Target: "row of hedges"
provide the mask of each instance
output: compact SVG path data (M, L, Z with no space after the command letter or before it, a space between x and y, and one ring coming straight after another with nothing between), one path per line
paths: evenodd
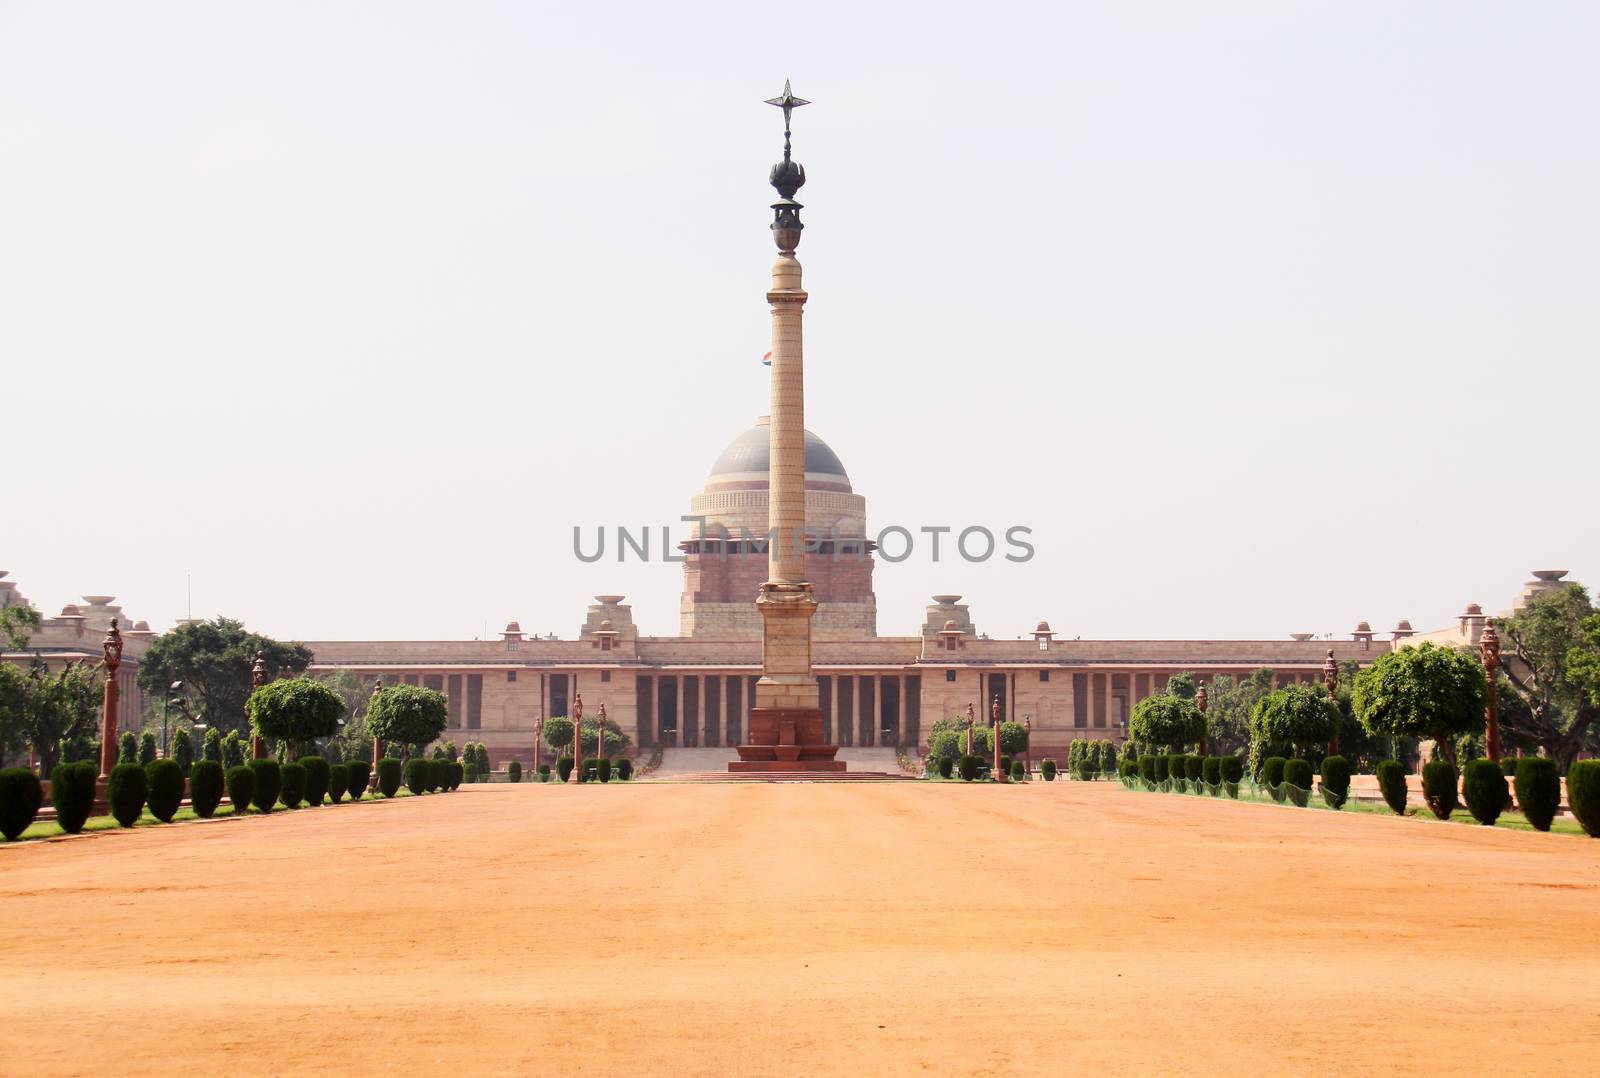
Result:
M1069 774L1080 781L1091 781L1106 773L1115 774L1118 770L1118 747L1115 741L1076 739L1070 743L1067 763Z
M633 762L629 757L623 757L614 761L608 757L585 758L583 768L578 777L579 782L609 782L614 778L620 781L629 781L633 776ZM568 783L574 769L574 759L569 756L562 756L557 759L556 770L557 782ZM540 782L547 782L551 779L548 765L540 764L538 776Z
M1560 779L1555 762L1543 757L1518 757L1511 769L1517 804L1530 825L1539 831L1548 831L1559 807L1561 792ZM1470 814L1482 824L1492 826L1511 803L1511 787L1507 784L1506 759L1498 763L1482 758L1468 762L1458 784ZM1568 774L1569 807L1587 835L1600 838L1600 761L1582 761L1573 765ZM1457 768L1445 761L1432 761L1422 769L1423 801L1436 817L1446 820L1459 805ZM1377 772L1380 788L1387 806L1395 813L1404 815L1408 793L1403 766L1393 760L1380 762Z

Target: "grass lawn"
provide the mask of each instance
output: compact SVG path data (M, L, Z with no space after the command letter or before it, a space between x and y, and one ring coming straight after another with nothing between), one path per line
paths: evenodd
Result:
M14 842L60 837L66 834L54 820L42 820L32 823ZM88 818L82 832L95 832L119 829L119 825L113 816L107 815ZM213 819L224 819L236 816L259 816L264 814L253 810L235 814L233 804L225 802L217 807ZM175 823L193 821L200 819L191 808L183 807L175 814L170 822ZM136 823L135 827L164 826L146 808ZM383 801L382 796L370 793L360 800L371 801ZM396 796L401 797L414 796L403 786ZM274 815L290 811L280 805L274 811ZM347 798L340 804L351 804L351 799ZM321 807L336 807L330 802Z

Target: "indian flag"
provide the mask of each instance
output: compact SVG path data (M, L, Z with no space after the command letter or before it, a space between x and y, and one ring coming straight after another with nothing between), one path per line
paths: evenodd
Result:
M762 356L762 364L771 367L771 359L772 353L769 351Z

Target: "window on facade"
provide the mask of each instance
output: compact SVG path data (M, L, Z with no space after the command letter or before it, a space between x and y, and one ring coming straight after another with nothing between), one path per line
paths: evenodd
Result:
M517 671L513 670L511 671L507 671L507 676L506 678L507 682L517 682Z
M955 669L948 669L945 673L947 682L955 682L957 679L957 675Z
M611 671L607 670L603 670L601 673L601 681L608 684L611 680Z
M1038 649L1042 651L1047 651L1049 647L1049 638L1042 636L1038 638Z
M1363 652L1368 651L1369 641L1364 638L1359 641L1359 650Z
M1050 682L1050 671L1046 670L1041 670L1039 680L1042 682Z
M512 638L508 640L508 651L515 652L519 650L519 640Z

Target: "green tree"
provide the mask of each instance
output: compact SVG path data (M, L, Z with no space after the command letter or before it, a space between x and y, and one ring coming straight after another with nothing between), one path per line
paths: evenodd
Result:
M28 676L14 664L0 660L0 761L11 755L21 753L27 743L27 716L30 697Z
M340 697L346 707L346 722L334 740L344 760L371 760L372 736L367 723L367 713L375 684L360 677L350 670L340 670L331 674L319 676L321 680Z
M252 669L257 651L263 652L271 678L302 673L312 660L311 652L299 643L283 643L249 632L236 620L220 617L212 621L181 626L156 638L140 661L138 681L142 690L153 698L164 696L173 681L183 681L183 691L209 725L242 731L247 730L246 703L252 691Z
M249 697L247 708L253 731L257 737L283 739L293 748L334 735L345 712L345 704L337 694L323 682L313 678L303 677L276 681L262 687Z
M157 759L157 746L153 732L146 731L139 738L137 753L137 762L142 766L147 765Z
M1538 746L1566 772L1583 747L1600 711L1600 619L1583 585L1575 583L1532 596L1514 617L1496 620L1502 643L1504 681L1525 706L1501 709L1501 728L1511 735Z
M414 686L400 685L383 687L372 696L366 716L367 725L372 735L390 744L404 746L408 756L411 746L424 747L436 739L445 728L448 718L446 697L435 690Z
M28 677L29 690L26 735L39 757L42 774L48 775L58 761L60 742L90 735L94 732L103 696L103 683L96 673L96 667L82 661L70 661L52 675L42 661L35 661Z
M1337 703L1322 686L1296 684L1279 689L1260 699L1253 711L1251 719L1252 757L1257 755L1257 745L1262 750L1280 746L1292 749L1295 756L1304 757L1312 747L1325 745L1339 732L1341 715Z
M117 763L138 763L139 739L137 735L131 731L125 731L119 740L119 749Z
M1130 731L1133 738L1143 743L1168 747L1179 753L1187 746L1198 742L1206 729L1204 717L1193 701L1172 695L1158 694L1144 699L1134 707L1130 722Z
M1227 674L1217 676L1208 687L1208 708L1205 715L1209 751L1215 755L1228 755L1246 747L1250 740L1250 716L1257 702L1275 689L1275 673L1269 668L1258 668L1245 677L1237 679Z
M1483 668L1474 654L1425 643L1418 647L1406 646L1384 655L1356 677L1351 701L1356 715L1369 733L1398 737L1429 737L1447 749L1456 734L1473 732L1483 725L1487 691Z
M1193 672L1185 671L1169 677L1165 694L1183 699L1192 700L1196 698L1198 691L1198 680Z
M193 746L190 734L187 729L180 728L173 733L172 740L172 758L179 766L186 778L190 772L193 762Z
M214 727L210 727L206 731L203 741L203 747L202 751L204 759L219 762L223 761L222 744L223 739L219 731Z
M31 606L19 603L0 608L0 642L6 650L23 651L27 649L33 632L37 629L40 623L40 613Z
M566 716L555 716L545 720L544 729L547 743L559 752L570 753L572 740L572 719ZM613 756L623 752L631 742L614 720L608 719L606 723L606 747L604 755ZM597 727L594 719L586 716L583 721L580 735L582 756L586 758L599 755Z

